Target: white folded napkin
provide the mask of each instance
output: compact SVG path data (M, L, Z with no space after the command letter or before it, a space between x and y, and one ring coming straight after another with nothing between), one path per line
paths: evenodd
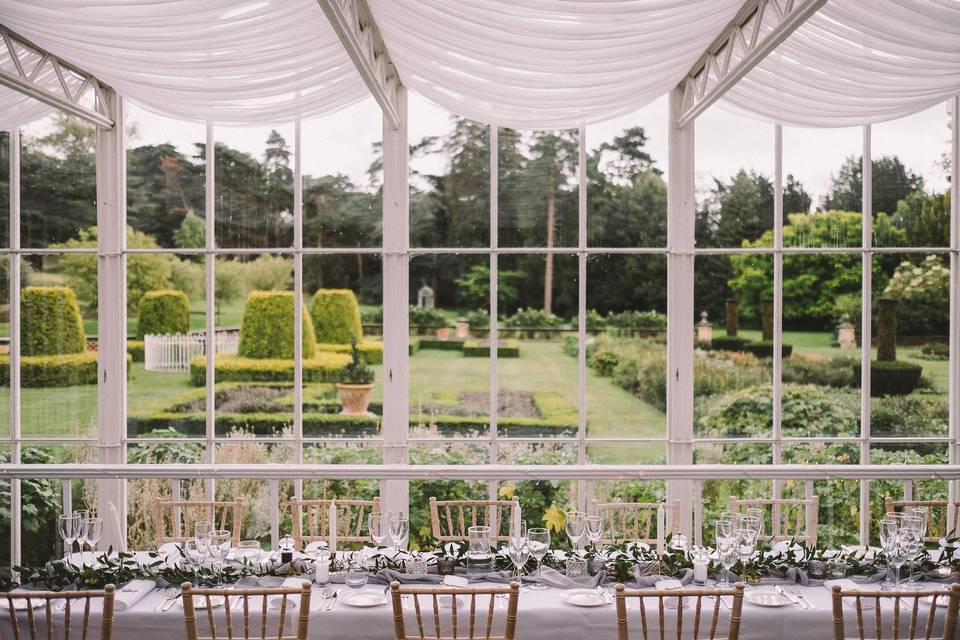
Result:
M300 589L305 581L308 581L303 577L287 577L280 586L286 588L295 588ZM279 595L271 596L269 603L272 609L280 609L283 601L283 596ZM294 609L300 605L300 594L287 595L287 601L292 603Z
M775 542L771 548L771 555L788 558L792 556L793 562L799 562L804 559L804 548L788 540L781 540L776 542Z
M116 611L124 611L132 607L149 593L156 587L156 583L152 580L141 579L132 581L115 591L114 602L114 607Z

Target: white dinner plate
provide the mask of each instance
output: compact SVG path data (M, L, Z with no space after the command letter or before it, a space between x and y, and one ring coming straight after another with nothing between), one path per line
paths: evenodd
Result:
M596 590L590 589L575 589L564 592L564 600L569 604L582 607L593 607L605 605L606 601L601 593Z
M353 590L345 589L340 591L338 597L339 601L347 605L357 607L373 607L385 604L385 599L383 591L363 590Z
M787 596L771 590L750 589L744 593L744 600L754 605L766 607L780 607L792 604L791 600Z
M207 596L194 595L193 598L194 608L198 610L203 610L207 608ZM224 602L223 596L216 596L212 595L209 597L210 603L210 608L214 608L223 606ZM178 598L178 601L181 607L183 606L183 598Z

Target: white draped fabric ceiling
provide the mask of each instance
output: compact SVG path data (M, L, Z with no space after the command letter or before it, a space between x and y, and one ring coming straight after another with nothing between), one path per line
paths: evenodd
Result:
M741 7L742 0L367 0L404 85L448 110L483 122L518 128L556 128L601 121L638 109L672 89ZM42 47L87 70L147 109L181 118L227 124L269 124L328 114L362 100L369 94L315 0L0 0L0 22ZM807 126L847 126L891 119L919 111L960 92L960 0L831 0L727 94L720 106L765 120ZM7 128L34 120L51 109L4 87L0 92L0 127Z

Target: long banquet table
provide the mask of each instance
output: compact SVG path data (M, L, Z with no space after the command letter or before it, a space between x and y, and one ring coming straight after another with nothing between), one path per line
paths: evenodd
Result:
M551 588L544 591L522 591L519 600L517 637L522 640L556 640L560 638L616 638L615 605L588 608L573 606L563 601L563 589ZM765 608L744 602L740 637L746 640L763 640L784 639L795 640L832 638L831 613L831 593L823 586L806 586L792 585L792 589L806 596L816 609L806 610L795 605L779 608ZM337 600L331 611L321 610L322 603L317 586L313 588L309 637L318 639L383 640L393 638L392 612L389 603L371 608L353 608ZM184 637L183 612L179 603L166 611L153 611L163 600L162 590L155 590L126 610L115 614L114 637L141 640L168 640ZM635 603L628 612L631 623L631 637L641 637L639 623L634 619L639 613ZM684 616L685 638L693 621L693 606L687 605ZM416 633L411 603L407 603L406 616L409 633ZM944 607L938 607L935 628L942 631ZM505 612L505 604L497 602L495 615L501 622ZM223 635L223 610L217 610L219 634ZM236 625L243 615L239 606L232 611ZM462 607L458 612L462 624L468 616L468 608ZM847 611L848 624L855 624L855 613L852 608ZM296 616L288 615L287 631L292 631ZM884 607L883 616L889 625L893 613ZM268 616L274 629L277 611L272 609ZM921 604L920 621L925 621L927 605ZM865 618L872 627L873 611L865 611ZM478 600L478 611L486 612L486 601ZM205 625L206 615L200 611L201 631ZM727 620L729 610L721 609L721 620ZM901 615L904 625L910 614L904 609ZM676 613L667 609L668 623ZM424 609L429 611L433 607L422 600ZM449 619L450 610L442 610L445 619ZM656 609L650 622L656 627ZM383 589L383 585L369 585L371 589ZM769 583L757 588L773 588ZM347 589L342 585L336 585L338 589Z

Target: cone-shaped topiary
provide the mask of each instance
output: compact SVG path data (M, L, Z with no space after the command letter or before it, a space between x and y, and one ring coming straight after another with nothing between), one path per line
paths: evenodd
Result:
M139 305L137 328L137 340L143 340L145 335L176 334L181 334L189 332L189 300L184 292L176 290L152 290L145 293L140 300Z
M349 344L352 338L358 342L362 341L362 326L359 308L354 292L348 289L320 289L315 294L312 305L311 314L316 333L316 342L321 343Z
M294 296L293 292L269 291L256 291L249 294L245 307L242 321L238 355L242 357L264 359L292 359L294 354ZM302 326L302 345L304 358L313 358L316 351L316 340L311 318L304 307Z
M21 354L25 356L37 356L82 353L87 349L82 319L74 291L66 287L31 287L24 288L21 292Z

